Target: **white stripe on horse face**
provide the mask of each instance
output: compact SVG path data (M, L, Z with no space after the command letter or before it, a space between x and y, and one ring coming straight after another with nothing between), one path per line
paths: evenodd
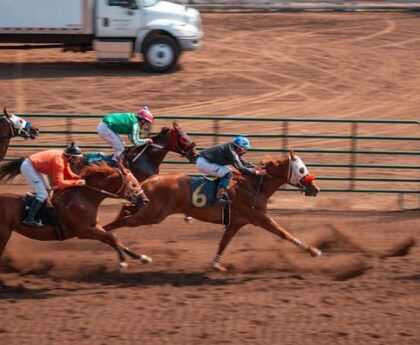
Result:
M11 123L12 123L14 128L20 130L24 129L26 126L27 121L26 121L19 117L13 114L9 117L8 118Z
M294 161L289 155L289 164L291 168L291 175L288 182L293 185L298 185L302 184L300 182L302 178L309 174L309 172L306 166L303 162L299 157L295 155L294 157L295 159Z

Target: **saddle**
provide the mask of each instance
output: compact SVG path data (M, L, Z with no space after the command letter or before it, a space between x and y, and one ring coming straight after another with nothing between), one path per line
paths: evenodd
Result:
M35 217L36 220L44 225L49 225L53 227L56 237L56 239L60 241L64 239L64 235L58 218L54 209L54 208L46 206L45 202L38 212ZM32 193L27 193L23 198L23 210L22 214L23 214L22 220L25 219L29 210L32 200L36 198L36 195Z

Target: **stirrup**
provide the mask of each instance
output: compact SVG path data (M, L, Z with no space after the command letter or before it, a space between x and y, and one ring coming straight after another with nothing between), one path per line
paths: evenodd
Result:
M222 205L224 206L229 205L233 202L230 200L222 198L219 198L221 199L216 199L215 204L216 205Z

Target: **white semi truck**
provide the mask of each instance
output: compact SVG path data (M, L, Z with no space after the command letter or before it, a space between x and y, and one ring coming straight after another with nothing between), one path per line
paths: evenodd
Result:
M166 72L175 66L182 51L194 50L200 47L202 36L202 32L200 15L197 10L181 5L165 1L153 0L0 0L0 49L32 49L62 47L67 50L80 52L94 50L99 61L127 61L137 53L141 53L148 69L157 72Z

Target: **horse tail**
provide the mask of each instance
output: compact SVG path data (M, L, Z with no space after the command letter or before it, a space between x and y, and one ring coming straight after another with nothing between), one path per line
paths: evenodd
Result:
M20 174L20 168L25 158L20 158L18 159L6 162L2 162L0 165L0 183L8 182L9 181L13 180L16 176Z

